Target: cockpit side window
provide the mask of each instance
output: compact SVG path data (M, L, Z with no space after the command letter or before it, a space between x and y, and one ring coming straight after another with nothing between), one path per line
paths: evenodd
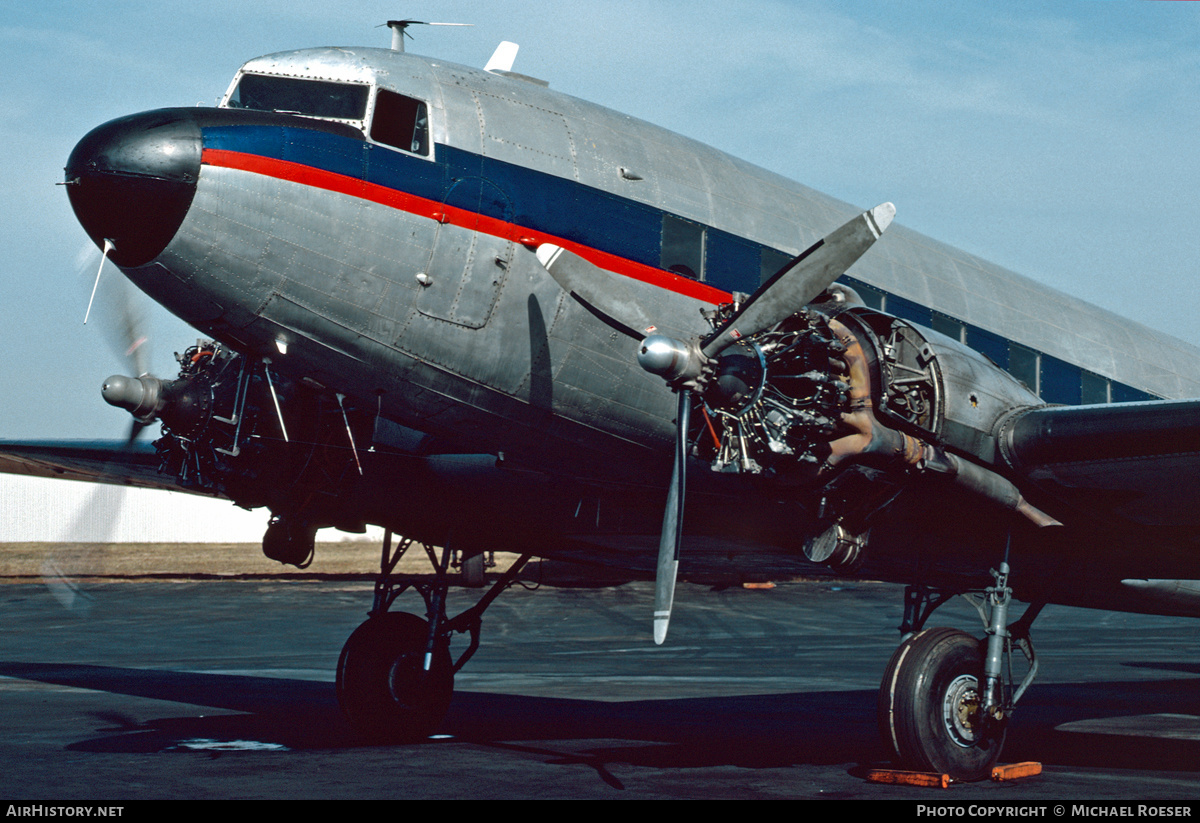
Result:
M427 107L425 103L381 88L377 94L375 108L369 135L372 140L413 153L428 156L429 148Z
M364 119L370 90L369 86L298 78L245 74L231 94L227 103L228 107L289 113L324 118L360 121Z

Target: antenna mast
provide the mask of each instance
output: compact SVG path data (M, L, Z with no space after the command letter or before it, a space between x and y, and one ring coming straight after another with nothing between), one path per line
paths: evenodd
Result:
M405 52L404 37L411 37L406 30L410 25L453 26L470 26L474 24L460 23L445 23L407 20L389 20L386 24L392 31L391 49L401 53Z

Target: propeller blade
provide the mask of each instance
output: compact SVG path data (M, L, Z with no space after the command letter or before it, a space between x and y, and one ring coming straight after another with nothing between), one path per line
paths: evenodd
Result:
M89 315L96 315L106 343L125 363L124 370L136 377L145 375L150 370L149 319L146 309L146 299L125 276L116 276L94 280L92 295L89 302ZM107 258L88 242L79 255L80 274L86 266L95 271L98 263L101 271ZM105 251L110 252L114 246L107 241Z
M640 341L653 331L655 327L641 307L626 278L618 276L563 248L552 244L541 244L536 251L539 262L564 290L605 323L621 333Z
M78 579L94 576L102 572L109 545L114 537L124 503L126 490L124 486L97 483L77 512L58 547L47 553L41 567L43 582L65 609L86 615L95 599ZM150 365L145 313L132 284L124 277L108 278L101 287L101 274L109 254L116 248L111 240L105 240L85 317L86 324L94 308L101 317L107 342L123 357L134 378L115 377L108 380L102 392L110 402L118 394L125 400L123 407L132 412L129 396L136 389L143 394L147 386L153 386L155 399L161 382L147 374ZM148 424L134 415L120 452L110 457L110 462L117 463L134 450L137 440ZM95 250L89 243L80 258L94 266ZM99 536L89 534L97 528L88 526L94 521L99 523ZM100 472L100 477L109 474L107 462ZM78 543L82 535L87 535L88 543Z
M131 451L138 438L143 430L148 424L135 419L132 423L129 432L126 437L124 444L124 450L127 452Z
M109 548L117 533L117 527L126 498L127 487L96 483L80 505L58 539L46 553L40 568L43 583L63 608L80 616L87 616L96 600L96 589L89 590L87 580L104 573Z
M701 351L707 358L715 357L728 346L740 338L753 335L782 321L809 303L827 288L869 249L890 224L895 214L895 207L890 203L883 203L849 221L793 259L759 288L727 323L702 342Z
M654 643L659 646L664 642L669 626L676 580L684 510L686 471L686 449L691 407L691 392L681 390L678 394L677 422L674 463L663 520L656 575L654 615Z
M146 331L146 318L133 287L126 278L119 278L115 295L117 316L112 322L115 327L113 331L119 335L119 343L128 365L134 375L139 377L147 374L150 368L148 338Z

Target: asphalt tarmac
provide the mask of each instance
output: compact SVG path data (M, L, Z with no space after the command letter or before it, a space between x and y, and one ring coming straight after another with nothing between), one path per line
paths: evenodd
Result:
M86 608L67 609L43 584L0 585L0 800L130 800L144 798L877 798L946 802L1194 800L1200 796L1200 639L1194 621L1049 607L1033 628L1042 661L1042 675L1018 708L1004 760L1041 760L1043 775L1009 783L958 784L944 790L872 784L863 779L866 769L885 764L875 725L876 689L897 637L902 591L889 585L829 581L782 583L767 591L680 585L670 636L662 648L651 643L652 584L516 587L485 613L483 646L457 677L455 699L438 737L414 746L370 745L356 738L340 717L332 677L342 643L369 609L371 586L367 581L257 579L94 583L87 587ZM978 617L966 606L946 606L930 622L977 629ZM451 605L468 606L474 593L456 590Z

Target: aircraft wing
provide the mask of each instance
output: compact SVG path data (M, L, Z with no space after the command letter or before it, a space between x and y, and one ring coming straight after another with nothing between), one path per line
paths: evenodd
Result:
M86 441L59 441L0 441L0 472L52 478L69 479L177 491L184 490L174 482L173 475L159 474L159 458L152 444L145 442L128 445L122 440Z
M1200 504L1200 400L1101 405L1044 407L1029 410L1008 423L999 445L1010 467L1040 491L1067 504L1087 516L1153 527L1194 527Z

